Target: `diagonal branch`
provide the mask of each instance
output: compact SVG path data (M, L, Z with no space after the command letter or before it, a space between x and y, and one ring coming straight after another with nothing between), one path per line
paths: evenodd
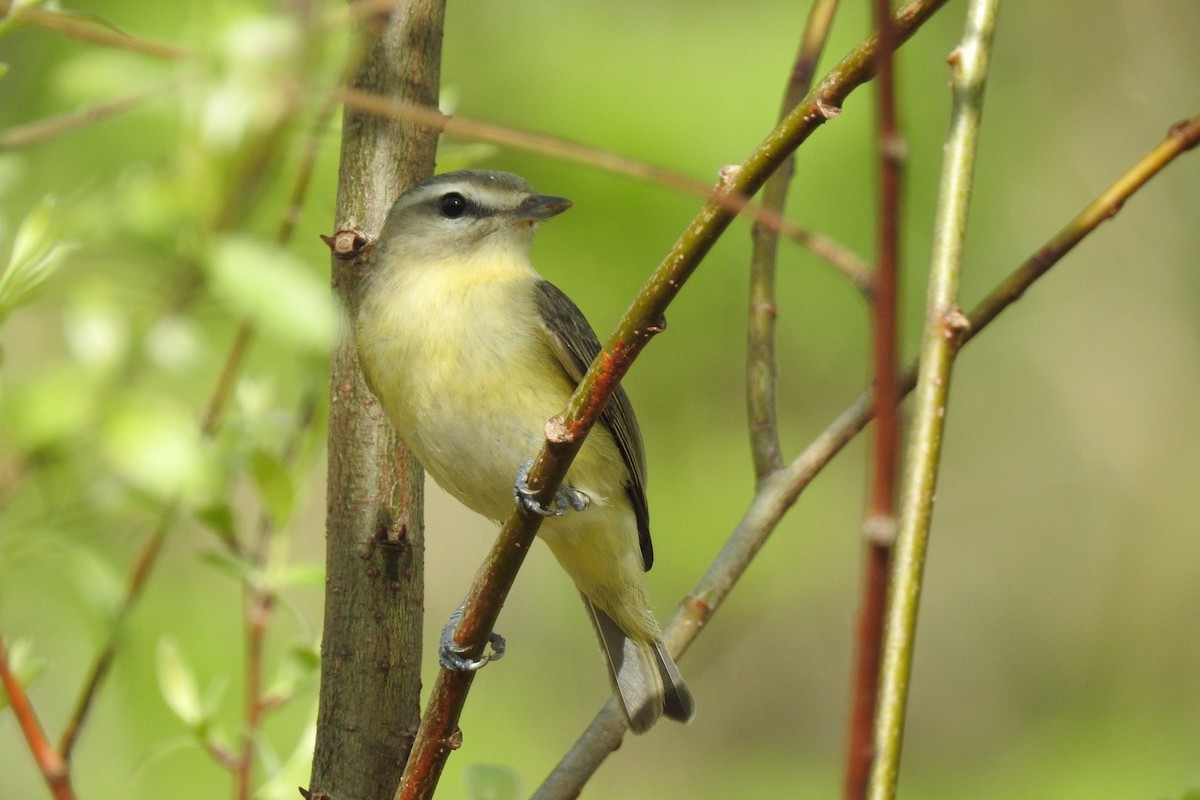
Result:
M2 637L0 637L0 685L4 690L27 745L47 784L56 800L74 800L74 794L71 787L69 770L66 760L50 743L25 690L12 670L7 649Z
M867 390L845 409L795 460L763 481L735 530L703 576L677 610L664 633L670 651L681 655L702 631L786 513L817 474L872 420L872 394ZM1136 191L1181 154L1200 144L1200 115L1173 125L1166 139L1101 194L1057 234L995 287L967 316L967 325L959 343L960 349L975 338L1102 222L1115 216ZM535 800L575 797L606 757L619 747L626 731L613 702L603 707L534 795ZM918 364L907 367L899 383L902 397L916 386Z
M634 359L664 324L663 312L734 217L728 199L743 201L754 194L791 153L829 117L828 108L837 107L853 89L869 80L874 71L874 39L867 39L846 57L806 99L776 127L741 166L725 172L726 178L647 281L581 381L564 414L548 421L546 442L531 469L528 482L539 502L548 502L557 489L585 437ZM465 602L455 638L465 657L478 660L541 520L513 510L478 573ZM431 797L450 752L461 739L456 727L474 674L442 669L436 680L395 800ZM900 9L897 15L897 41L907 40L946 0L919 0Z

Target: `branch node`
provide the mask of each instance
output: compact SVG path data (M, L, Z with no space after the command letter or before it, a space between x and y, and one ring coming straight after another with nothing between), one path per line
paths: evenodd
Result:
M863 523L862 534L865 541L877 545L885 547L891 547L896 539L897 525L895 517L888 515L873 515L866 518Z
M334 257L343 260L349 260L357 258L367 246L371 243L370 239L358 231L354 230L340 230L332 236L321 235L320 237L330 248Z
M880 145L881 155L890 161L897 163L905 161L908 157L909 151L909 146L906 139L902 136L893 132L889 135L881 136Z
M957 348L971 328L971 323L966 314L957 306L953 306L945 311L943 315L944 330L943 335L954 343Z
M562 415L555 415L547 420L544 426L544 434L547 440L554 445L563 445L571 443L575 438L570 429L567 425Z
M667 320L665 314L660 313L642 329L635 331L636 335L642 336L647 339L665 331L667 326Z
M842 111L841 107L833 104L828 103L818 98L815 104L816 110L821 117L826 120L831 120L837 117Z
M741 169L741 165L735 164L728 164L723 166L718 170L718 174L720 182L720 190L727 191L734 181Z
M1167 135L1177 137L1183 140L1185 150L1189 150L1197 146L1200 141L1200 125L1196 125L1196 118L1182 120L1172 125Z

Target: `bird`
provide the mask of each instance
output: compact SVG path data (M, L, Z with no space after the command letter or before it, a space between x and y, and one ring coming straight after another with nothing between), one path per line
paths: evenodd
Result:
M602 649L614 697L630 731L644 733L662 716L686 723L694 716L694 699L668 651L650 605L644 574L653 563L646 492L646 466L641 434L627 393L618 386L571 466L550 508L539 507L524 481L531 459L543 445L546 420L560 413L602 345L576 303L536 271L529 256L535 227L573 206L566 198L536 193L523 178L503 171L462 170L429 177L404 191L389 210L359 289L354 334L363 375L393 426L435 482L471 510L499 524L518 503L546 517L538 533L578 589ZM442 635L441 664L454 670L479 667L454 651L453 616Z

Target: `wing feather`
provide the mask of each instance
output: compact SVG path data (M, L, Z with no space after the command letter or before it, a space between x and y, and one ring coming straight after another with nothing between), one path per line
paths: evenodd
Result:
M601 344L581 311L564 293L548 281L542 280L537 285L537 305L541 322L551 349L557 356L566 374L577 384L601 349ZM628 394L618 385L599 419L614 438L628 471L626 490L635 512L644 569L649 570L653 563L653 551L649 528L648 506L645 493L646 473L644 450L640 432Z

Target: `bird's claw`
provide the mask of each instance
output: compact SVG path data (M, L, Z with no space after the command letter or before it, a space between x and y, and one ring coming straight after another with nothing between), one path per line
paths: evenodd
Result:
M585 494L566 485L561 485L556 493L552 506L548 507L544 506L536 500L535 493L528 485L528 474L533 462L528 460L518 469L514 486L514 496L519 505L527 511L543 517L563 516L570 508L581 512L590 505L590 498Z
M439 663L445 669L457 671L476 671L491 661L499 660L505 653L506 642L502 636L494 632L489 633L490 652L485 653L478 659L467 658L464 654L464 649L455 641L454 632L463 614L463 605L461 604L451 616L442 631L439 650Z

